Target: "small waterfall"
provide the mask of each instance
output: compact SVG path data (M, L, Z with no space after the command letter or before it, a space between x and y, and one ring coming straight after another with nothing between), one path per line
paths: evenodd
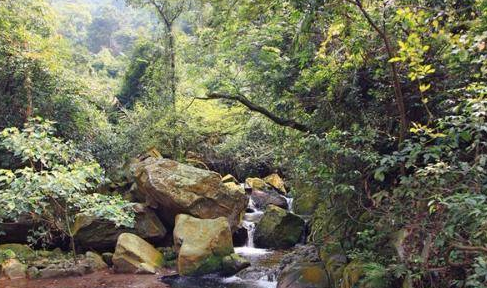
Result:
M286 197L284 196L288 205L288 210L293 213L294 213L293 208L293 198L289 197Z
M244 216L243 222L242 224L245 229L247 229L248 237L247 241L245 246L236 248L236 252L242 255L251 257L266 254L271 253L271 251L264 249L255 248L254 239L254 235L257 224L263 216L264 212L258 209L252 199L249 199L248 212Z
M243 227L247 229L248 233L248 238L245 246L251 248L255 248L254 241L254 235L256 224L255 222L245 221L243 221Z

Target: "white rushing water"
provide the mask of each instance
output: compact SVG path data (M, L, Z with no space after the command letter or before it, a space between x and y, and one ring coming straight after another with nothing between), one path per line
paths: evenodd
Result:
M276 282L272 282L263 280L253 280L252 283L252 287L259 288L275 288L277 284ZM248 280L240 279L242 278L235 276L231 276L233 277L225 278L223 281L223 283L230 283L237 284L242 283L240 284L244 284L249 281Z

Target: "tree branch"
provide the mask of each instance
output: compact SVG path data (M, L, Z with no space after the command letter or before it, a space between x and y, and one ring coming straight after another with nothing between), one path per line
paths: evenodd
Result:
M206 100L225 99L239 102L248 108L249 110L260 113L275 123L279 125L287 127L306 133L312 132L312 129L306 125L298 122L292 119L283 118L275 114L263 107L252 102L243 95L229 95L231 94L213 92L207 95L206 98L195 98L201 100Z
M399 143L403 142L406 136L409 125L409 121L407 117L407 114L405 101L400 80L399 72L395 62L390 62L391 71L393 80L393 84L396 101L397 106L400 118L400 132ZM375 23L371 16L366 10L361 0L345 0L345 1L357 7L363 16L372 28L377 32L384 42L389 59L395 58L395 52L390 41L389 37L387 33L386 26L382 29Z

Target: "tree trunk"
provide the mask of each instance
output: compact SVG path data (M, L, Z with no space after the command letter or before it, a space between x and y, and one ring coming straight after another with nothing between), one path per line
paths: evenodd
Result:
M26 107L25 115L26 121L33 116L33 109L34 111L33 104L32 85L32 81L31 77L30 68L27 64L25 69L25 75L24 82L23 84L27 99L27 109Z
M168 38L169 54L170 70L169 74L170 80L170 85L171 95L170 104L171 104L174 111L175 113L176 107L176 92L177 88L176 69L176 65L175 60L176 62L175 47L175 40L171 25L168 29L168 34L169 32Z

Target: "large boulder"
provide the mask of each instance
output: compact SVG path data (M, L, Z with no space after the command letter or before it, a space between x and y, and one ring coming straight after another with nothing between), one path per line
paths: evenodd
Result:
M330 288L334 287L329 280L328 275L324 267L323 263L317 262L312 262L310 263L296 263L285 268L280 275L278 281L277 288Z
M89 217L82 215L78 216L75 222L74 228L75 238L77 244L87 250L92 249L98 251L113 251L117 242L119 236L123 233L130 233L135 234L149 242L156 243L162 240L165 236L167 232L165 227L153 211L149 208L141 204L135 205L136 215L134 228L117 227L114 223L97 219L93 217Z
M36 254L34 250L28 246L20 244L13 243L11 244L4 244L0 245L0 253L8 253L8 250L9 251L14 254L12 258L15 258L24 261L24 262L32 260L36 258Z
M285 197L284 197L278 193L272 190L263 191L259 190L253 190L251 196L251 198L255 206L259 209L264 209L269 205L274 205L280 207L284 209L288 209L288 203Z
M248 204L249 199L242 187L232 182L222 183L220 174L214 172L197 168L166 159L149 158L135 165L135 174L139 190L145 195L148 202L152 206L158 207L164 221L170 225L174 225L175 216L179 214L187 214L204 219L214 219L222 216L227 218L229 223L233 231L237 228Z
M254 242L258 248L288 248L293 246L299 242L305 230L305 221L298 216L274 205L269 205L266 210L260 222L257 224L254 236Z
M158 268L162 267L163 263L163 255L150 244L136 235L128 233L124 233L119 236L114 254L112 260L114 266L114 270L118 273L155 273Z
M196 276L220 272L223 270L223 259L228 256L234 253L232 238L232 234L227 220L224 216L216 219L199 219L185 214L181 214L176 217L176 225L174 231L174 236L175 250L179 253L177 261L178 270L180 275L189 276Z

